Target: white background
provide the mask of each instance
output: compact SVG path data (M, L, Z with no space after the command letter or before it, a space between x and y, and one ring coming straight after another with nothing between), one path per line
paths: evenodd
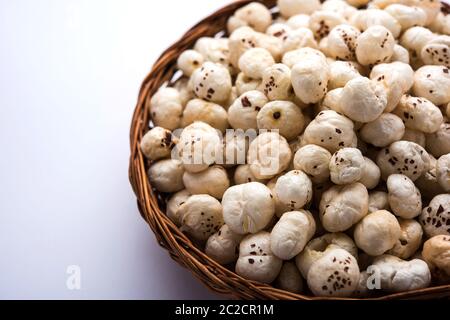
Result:
M193 299L218 297L206 289L187 271L171 260L166 252L157 245L153 234L138 213L134 196L128 183L129 127L140 84L161 52L175 41L191 26L230 0L13 0L0 0L0 280L0 299L43 299ZM66 267L77 264L81 269L81 291L71 291L66 288Z

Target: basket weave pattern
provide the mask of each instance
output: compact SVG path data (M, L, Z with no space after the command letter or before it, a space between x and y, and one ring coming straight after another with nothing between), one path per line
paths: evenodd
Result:
M184 234L168 219L163 210L165 198L152 189L146 174L148 164L140 149L140 141L149 128L150 115L147 102L160 86L170 80L176 71L176 61L180 53L194 45L197 39L206 36L212 36L226 29L227 19L239 8L255 0L241 0L236 1L214 13L200 22L191 29L177 42L169 48L161 55L144 81L141 87L137 104L132 120L130 136L131 152L129 171L129 179L137 198L138 207L142 216L152 229L160 245L168 251L171 257L181 265L186 268L209 288L215 292L236 298L245 299L293 299L304 300L323 299L296 294L278 289L271 286L247 280L215 262L195 246L188 237ZM385 300L393 299L430 298L446 297L450 296L450 285L446 285L402 293L387 295L377 298ZM276 4L276 0L262 0L261 2L271 8Z

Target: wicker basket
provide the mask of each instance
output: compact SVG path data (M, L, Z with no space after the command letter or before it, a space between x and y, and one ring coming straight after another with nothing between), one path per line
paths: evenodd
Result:
M200 22L185 34L182 38L163 53L154 65L151 71L142 84L137 104L132 121L130 137L131 143L131 152L129 172L129 178L137 199L138 206L142 216L150 226L155 234L159 244L167 250L173 259L186 268L209 288L218 293L231 297L245 299L294 299L303 300L324 299L296 294L281 290L268 285L244 279L232 271L220 265L206 255L192 243L190 239L177 228L167 217L164 212L166 195L159 194L151 187L146 174L148 164L141 152L139 147L141 139L148 130L148 125L150 118L146 102L163 83L171 81L176 71L175 67L178 55L184 50L192 47L197 39L204 36L213 36L225 29L227 19L240 7L245 5L255 0L240 0L232 3L216 12ZM375 298L384 300L397 299L419 299L445 297L450 296L450 285L436 287L396 294L387 295ZM266 6L271 7L275 6L276 0L261 0Z

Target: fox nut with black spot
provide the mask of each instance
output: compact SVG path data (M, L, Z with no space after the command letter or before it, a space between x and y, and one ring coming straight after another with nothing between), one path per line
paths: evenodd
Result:
M327 181L330 175L329 164L332 156L330 152L326 149L317 145L312 144L308 144L298 149L294 156L293 165L296 170L300 170L304 172L310 176L312 181L316 183L321 183Z
M402 174L393 174L388 177L387 182L388 195L389 205L392 211L395 215L405 219L411 219L417 217L422 212L422 200L420 191L408 177Z
M421 225L416 220L412 219L399 219L399 222L401 230L401 235L399 239L392 249L390 249L387 253L398 257L402 259L407 259L414 255L421 245L422 241L423 231Z
M183 179L184 169L182 161L171 159L164 159L156 162L152 164L148 170L148 177L152 186L156 188L159 192L176 192L181 190L184 188Z
M249 280L259 281L263 283L270 283L274 281L279 274L282 267L283 261L273 254L270 248L270 233L265 231L260 231L258 233L246 236L240 243L239 254L235 269L237 274Z
M232 128L245 130L252 129L257 129L257 116L260 110L268 103L268 98L261 92L256 90L252 90L244 93L238 98L233 103L228 110L228 120Z
M174 147L178 140L175 136L173 136L171 131L160 127L155 127L147 132L143 137L140 145L142 152L147 159L155 161L164 158L170 157L172 148Z
M281 176L277 180L274 190L277 199L283 204L293 210L301 209L308 203L311 201L313 193L312 188L312 183L308 176L303 172L299 170L292 170Z
M225 223L219 231L214 234L210 236L206 243L205 249L205 253L210 257L219 263L225 265L236 261L238 257L238 253L239 245L244 235L237 234L230 230L230 229Z
M217 103L226 101L230 95L232 87L232 80L229 71L222 65L210 62L204 62L202 66L194 71L191 77L192 85L196 96L201 99Z
M360 150L356 148L342 148L334 153L330 161L329 165L331 180L334 183L338 185L349 184L359 181L361 179L364 166L365 166L365 161Z

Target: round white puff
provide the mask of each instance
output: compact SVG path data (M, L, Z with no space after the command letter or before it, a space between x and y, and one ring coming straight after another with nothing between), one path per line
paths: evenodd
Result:
M357 246L371 256L378 256L393 248L399 239L401 234L401 231L399 223L395 216L388 211L384 210L380 210L369 214L362 219L356 226L354 230L354 239Z
M283 290L288 291L294 293L301 293L303 290L303 279L296 265L292 262L284 262L281 270L276 282L277 287Z
M424 46L431 40L436 36L428 29L424 27L417 26L407 29L402 35L400 39L400 44L408 50L410 51L410 58L421 58L421 52Z
M339 14L347 20L350 20L353 15L358 11L355 7L354 5L347 1L347 2L343 0L327 0L322 3L322 5L321 10L326 11L330 11L339 13ZM367 2L369 0L352 0L354 1L365 2L363 1Z
M414 142L425 148L426 142L426 135L422 132L420 131L407 128L405 128L405 132L403 136L400 140L402 140ZM440 131L437 131L435 134Z
M169 218L173 223L179 227L181 226L181 217L178 208L192 195L185 189L182 190L177 192L173 194L170 198L167 203L166 209L166 213Z
M388 86L395 85L393 84L398 83L401 87L403 92L405 93L411 89L414 83L414 71L409 64L401 62L396 61L389 63L379 64L373 67L370 74L370 79L377 79L381 77L386 81Z
M272 254L270 247L270 233L263 231L246 237L245 237L240 244L239 253L239 257L237 261L235 270L237 274L249 280L258 281L264 283L270 283L274 281L279 274L282 267L282 260Z
M415 26L425 26L426 24L427 16L426 12L422 9L418 7L401 4L392 4L387 6L384 10L392 16L399 22L401 26L403 31Z
M177 137L173 136L170 130L165 129L161 127L155 127L148 131L143 137L141 141L140 147L142 152L147 159L152 160L158 160L164 158L170 157L171 151L177 142Z
M275 129L279 130L279 133L289 141L299 136L304 129L305 121L301 110L298 106L291 102L278 100L267 103L259 112L257 116L257 121L258 129L263 129L270 130Z
M283 43L283 47L282 49L283 53L297 49L305 47L318 48L318 45L315 39L312 31L306 27L302 27L289 31L286 35L282 37Z
M260 3L256 2L252 2L247 5L242 7L235 11L234 15L228 19L227 26L229 33L231 33L238 28L244 26L248 26L259 32L263 32L269 27L272 22L272 16L270 11L267 7Z
M450 60L448 55L450 48L450 36L446 35L440 35L429 41L422 49L421 53L421 57L423 61L426 65L440 65L450 67Z
M320 10L322 11L317 11L313 13L310 17L309 23L309 27L313 32L316 37L320 39L321 38L326 37L333 28L346 22L343 16L336 12L330 11L326 11Z
M186 127L193 123L197 121L201 121L206 123L219 130L224 133L227 128L229 128L228 117L227 111L221 106L215 103L214 103L199 99L193 99L188 102L183 112L182 127Z
M193 49L202 54L204 61L207 61L221 65L229 71L232 75L236 74L237 70L230 63L230 57L229 52L228 39L224 38L201 37L203 38L198 39Z
M297 170L293 170L279 177L276 183L274 190L277 199L283 204L288 207L292 209L300 209L304 207L307 203L311 201L313 192L312 189L312 183L308 176L304 172Z
M319 112L322 111L329 110L333 110L337 112L342 113L342 111L340 108L340 99L342 94L343 88L337 88L332 90L328 91L320 105L321 110L320 108Z
M373 121L381 115L387 106L387 92L384 86L377 82L364 77L359 77L349 81L344 87L340 101L340 108L346 116L355 121L366 123Z
M179 155L186 170L190 172L199 172L207 169L212 164L215 162L218 149L224 145L216 129L203 122L195 122L183 129L179 141L176 147Z
M306 47L290 51L284 54L281 62L290 68L293 68L296 63L302 62L305 60L314 60L324 65L328 65L326 57L321 51L311 48Z
M401 32L401 26L399 22L387 12L383 10L375 9L368 9L366 10L360 10L353 15L350 21L351 24L360 30L364 31L373 26L382 26L388 29L392 34L394 38L398 38Z
M434 157L439 157L445 154L450 153L450 123L446 122L443 122L437 131L431 134L426 134L426 148Z
M207 194L212 196L218 199L221 199L225 191L229 188L230 184L226 170L222 166L214 165L205 170L198 173L193 173L186 171L183 176L183 182L187 190L192 194Z
M269 179L286 170L290 164L292 157L292 152L286 139L276 132L263 132L251 142L248 153L247 162L250 166L250 169L257 179Z
M438 235L450 235L450 226L446 223L450 223L450 194L441 194L434 197L431 201L428 206L423 209L419 221L421 224L427 237L432 237Z
M297 63L293 66L291 74L292 84L295 94L302 102L306 104L319 102L326 95L329 77L329 66L316 59L306 59Z
M255 233L265 228L275 214L275 203L271 191L264 184L256 182L251 182L246 184L236 185L228 188L224 194L222 199L223 211L223 215L225 222L233 232L240 234Z
M385 181L389 175L396 173L404 174L413 181L417 180L422 174L429 170L430 162L430 158L427 152L419 145L413 142L407 141L398 141L393 143L389 146L379 151L376 162L381 171L382 177Z
M342 186L334 186L323 193L319 208L321 221L325 229L330 232L339 232L347 230L362 219L368 213L368 192L365 186L359 182Z
M283 260L289 260L293 258L302 251L306 244L313 236L316 230L315 220L309 211L302 210L298 211L286 212L275 225L271 231L270 240L271 250L273 254Z
M422 196L425 199L429 200L433 199L437 195L445 193L445 192L438 182L437 177L436 167L437 161L433 156L430 156L430 164L429 169L418 178L415 182L416 186L418 187L421 192Z
M238 95L242 95L249 91L257 90L261 85L262 81L259 79L253 79L249 77L248 77L242 72L240 72L237 77L235 83L236 91Z
M177 61L177 67L182 71L184 75L190 77L194 71L198 68L204 63L204 59L202 54L195 50L187 50L183 52L182 52L178 58Z
M178 160L168 159L164 159L156 162L151 165L148 171L148 177L150 181L151 185L161 192L176 192L182 190L184 187L182 178L184 173L184 168L182 162Z
M363 169L365 165L365 161L362 154L360 150L356 148L343 148L334 153L329 164L330 176L332 182L338 185L349 184L356 182L360 180L362 176Z
M195 70L191 77L194 92L198 98L208 101L219 103L227 100L231 93L232 83L231 77L229 71L224 67L222 65L210 62L205 62L201 67Z
M177 80L173 85L174 88L178 91L180 98L181 103L183 107L187 104L187 102L195 98L193 91L191 86L192 84L189 77L182 77Z
M436 105L446 104L450 102L450 68L443 66L433 66L424 66L419 69L415 72L414 78L414 82L413 91L415 95L426 98Z
M267 180L261 179L256 178L253 174L250 169L250 167L248 164L238 165L234 173L234 182L236 185L243 184L251 182L259 182L265 184Z
M393 113L399 116L403 121L406 127L410 129L421 131L425 133L432 133L438 131L443 121L443 117L440 109L427 99L423 97L415 97L408 95L404 95L397 106Z
M264 70L262 78L261 88L264 93L270 101L279 100L288 100L292 94L291 74L291 70L287 66L283 64L274 64Z
M388 198L388 194L386 192L380 191L373 191L369 193L369 205L368 212L371 213L380 210L390 210Z
M309 15L316 11L320 9L321 5L320 0L310 0L306 1L302 0L278 0L277 3L279 10L280 8L281 15L287 18L300 14L305 14Z
M390 292L402 292L420 289L428 287L431 281L431 276L430 271L427 265L423 260L417 259L406 261L391 255L382 255L374 260L373 266L380 278L381 289Z
M443 34L450 35L450 16L442 11L438 13L436 17L431 24L428 25L428 27L432 32Z
M150 105L149 108L151 117L153 122L155 126L159 126L169 130L174 130L180 127L183 108L181 98L179 92L175 88L165 87L161 87L152 97L149 101Z
M345 297L350 296L356 288L358 284L360 276L359 266L356 260L351 254L344 250L336 247L335 249L331 250L322 257L312 264L308 273L307 280L308 285L312 292L317 296L322 296Z
M345 61L335 61L329 64L329 74L328 89L331 90L337 88L342 88L351 80L361 76L357 69L351 62Z
M232 104L228 110L228 120L232 128L245 130L252 129L257 129L257 116L262 107L267 104L268 100L266 96L261 92L256 90L252 90L244 93Z
M377 147L385 147L396 141L401 140L404 135L405 131L405 126L403 123L401 118L393 114L389 113L382 113L378 118L371 122L367 123L361 128L360 132L360 136L362 140L373 145Z
M300 148L295 154L293 162L293 165L296 170L300 170L306 173L310 176L312 181L316 183L321 183L327 181L330 175L329 165L332 156L330 152L324 148L317 145L312 144L308 144Z
M399 219L399 222L401 230L401 235L399 239L392 249L390 249L387 253L398 257L402 259L407 259L414 255L421 245L422 241L423 231L421 226L416 220L410 219Z
M198 241L205 241L212 235L220 229L223 224L222 207L221 203L216 199L208 195L191 195L178 209L181 220L181 230Z
M450 277L450 257L448 253L450 250L450 236L439 235L433 237L425 242L423 248L422 255L424 259L430 267L434 275L436 274L443 273L447 278Z
M332 110L328 110L324 111L321 111L316 117L306 128L303 135L303 140L304 144L314 144L323 147L333 153L342 148L355 146L356 136L354 130L353 122L349 119L338 113Z
M307 14L296 14L298 15L291 16L286 22L286 23L289 27L293 29L304 28L304 27L308 28L309 26L309 22L310 16Z
M406 176L402 174L393 174L388 177L387 181L388 197L390 207L395 215L405 219L410 219L414 218L420 214L422 209L422 204L421 195L419 190L411 180Z
M343 233L328 233L312 240L307 244L302 252L296 257L295 261L297 266L304 278L307 278L309 270L312 264L316 261L321 258L330 251L334 249L339 248L345 250L358 260L358 249L353 241L350 237Z
M381 172L377 165L370 159L366 157L364 157L364 165L362 170L361 179L358 181L361 183L368 189L372 189L376 187L379 183L381 175Z
M437 161L436 166L436 170L437 180L440 185L446 192L450 192L450 153L441 156Z
M210 257L219 263L223 265L229 264L236 261L238 257L238 253L239 245L243 237L244 236L234 233L225 223L220 229L220 230L208 238L205 248L205 253Z
M382 26L371 26L358 37L356 41L356 55L357 61L363 65L373 65L389 61L394 52L395 40L390 31L386 28Z
M391 61L394 62L401 62L409 65L410 61L409 53L407 49L400 45L396 44L395 43L394 49L393 56L392 54Z
M350 60L356 60L356 47L357 39L362 33L356 28L350 25L346 24L342 24L333 28L329 33L327 42L328 52L329 55L337 59Z
M275 60L274 59L269 51L263 48L251 48L242 54L239 60L239 67L245 75L251 78L256 79L262 79L264 70L269 67L275 64Z

